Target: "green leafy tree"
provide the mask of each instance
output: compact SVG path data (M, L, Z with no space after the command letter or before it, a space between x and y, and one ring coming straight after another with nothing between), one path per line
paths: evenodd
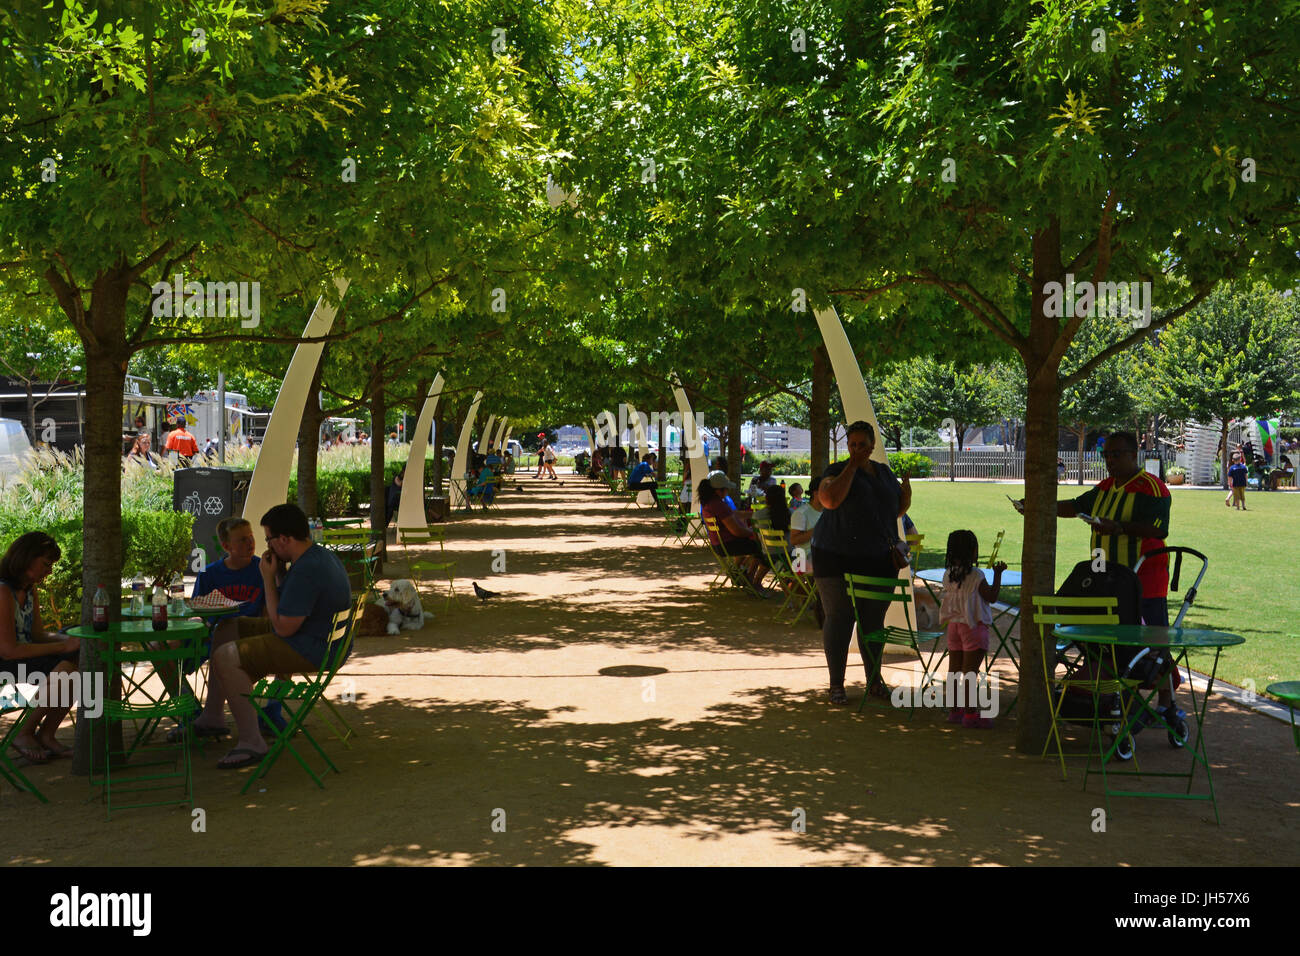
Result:
M1226 449L1228 428L1233 418L1266 416L1287 405L1300 385L1300 313L1294 296L1286 297L1258 283L1220 287L1179 323L1164 332L1142 352L1137 373L1152 401L1176 416L1206 422L1216 418L1220 421L1222 449ZM1227 460L1219 472L1227 488Z
M892 367L883 378L880 387L887 399L891 421L898 423L912 423L928 429L936 429L949 417L955 422L958 448L964 447L964 438L970 428L991 422L998 413L993 375L986 366L961 368L952 363L941 363L929 357L916 357Z
M1089 374L1062 389L1060 420L1074 431L1077 440L1078 460L1077 483L1083 482L1083 454L1087 431L1090 426L1114 425L1130 421L1136 412L1137 406L1130 392L1133 374L1133 358L1131 353L1120 353L1093 368ZM1062 371L1067 375L1091 356L1098 354L1122 339L1129 330L1123 324L1101 317L1093 317L1084 322L1062 364Z

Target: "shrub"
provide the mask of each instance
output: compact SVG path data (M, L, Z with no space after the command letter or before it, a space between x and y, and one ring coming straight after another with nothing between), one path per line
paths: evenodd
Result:
M1165 472L1167 476L1178 475L1187 475L1187 469L1181 466L1174 465L1166 468Z
M921 478L929 478L933 471L933 461L926 455L914 452L888 453L888 462L891 469L898 477Z

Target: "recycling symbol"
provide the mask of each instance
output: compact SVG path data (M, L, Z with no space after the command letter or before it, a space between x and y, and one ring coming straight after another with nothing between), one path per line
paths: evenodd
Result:
M211 496L204 501L203 506L204 511L209 515L219 515L223 509L223 502L219 497Z
M201 514L202 508L201 500L197 492L192 492L181 502L181 510L187 513L197 516Z

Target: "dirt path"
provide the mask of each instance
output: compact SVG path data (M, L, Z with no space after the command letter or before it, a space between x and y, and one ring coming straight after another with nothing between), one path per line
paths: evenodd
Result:
M7 787L0 794L10 862L94 865L277 864L942 864L1253 865L1290 861L1300 850L1300 764L1287 727L1215 699L1209 733L1222 826L1205 803L1115 800L1105 833L1093 832L1094 809L1103 805L1097 780L1083 793L1078 772L1062 783L1055 765L1014 751L1014 714L986 733L952 727L935 711L906 716L827 707L820 635L806 623L794 628L772 623L773 602L708 591L708 556L661 544L661 522L649 512L633 512L584 480L535 481L525 476L494 513L450 524L447 549L459 562L458 592L476 580L503 596L484 604L469 598L444 613L441 599L425 599L437 616L420 631L363 640L341 676L353 680L358 703L342 706L362 735L350 749L326 745L341 769L321 790L286 756L259 790L241 798L244 775L214 769L221 747L196 756L195 803L206 813L206 832L194 833L187 808L125 810L110 821L65 760L28 771L53 801L45 807ZM1138 755L1144 769L1176 769L1188 759L1155 734L1139 736ZM863 679L855 650L850 657L850 696L856 706ZM602 676L608 668L632 668L633 676Z

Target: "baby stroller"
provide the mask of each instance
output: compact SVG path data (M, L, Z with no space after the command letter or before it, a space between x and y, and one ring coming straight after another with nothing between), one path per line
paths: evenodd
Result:
M1059 703L1059 717L1067 722L1094 725L1094 698L1085 679L1099 676L1113 691L1097 697L1102 732L1111 736L1115 756L1127 762L1135 753L1134 735L1146 726L1147 712L1139 702L1140 688L1151 688L1173 679L1173 653L1166 647L1110 647L1061 641L1056 646L1058 660L1066 665L1060 686L1054 692L1053 705ZM1103 571L1093 571L1090 560L1078 563L1056 594L1060 596L1083 597L1116 597L1119 624L1140 624L1141 589L1135 570L1112 564ZM1136 567L1155 555L1170 554L1175 558L1170 581L1170 593L1178 592L1184 554L1200 558L1202 565L1194 583L1188 589L1172 626L1179 627L1193 602L1208 566L1208 558L1192 548L1172 547L1153 550L1140 558ZM1178 749L1185 745L1189 733L1184 711L1179 710L1163 719L1170 745Z

